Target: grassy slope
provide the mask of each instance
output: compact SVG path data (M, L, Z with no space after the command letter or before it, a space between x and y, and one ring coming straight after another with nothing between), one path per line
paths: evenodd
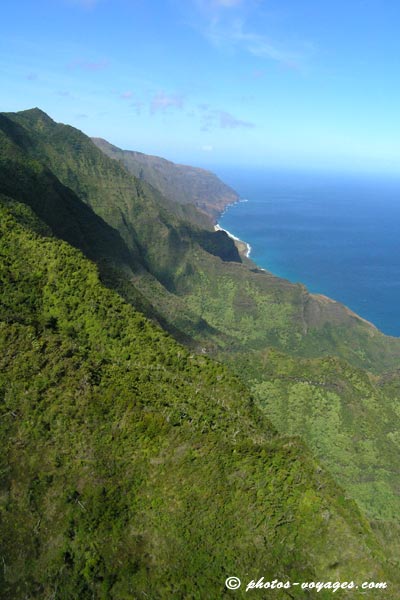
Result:
M46 227L24 206L2 198L0 234L1 271L0 322L1 373L0 377L1 421L0 551L2 558L0 594L1 598L81 598L128 599L146 594L152 598L206 598L223 596L225 576L236 573L245 581L260 575L296 580L326 579L388 580L395 572L382 558L382 550L354 503L348 500L311 458L299 440L277 436L252 402L244 386L222 366L188 352L101 284L96 267L69 245L46 236ZM392 583L385 598L397 598L397 585ZM314 597L331 598L331 593L321 593ZM304 596L293 589L292 598ZM355 590L348 597L363 597Z

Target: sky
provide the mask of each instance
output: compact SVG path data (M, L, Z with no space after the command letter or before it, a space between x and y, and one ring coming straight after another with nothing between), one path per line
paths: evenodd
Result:
M177 162L202 166L269 167L400 172L400 2L395 0L21 0L3 0L0 25L0 111L16 111L38 106L57 121L68 123L93 136L103 137L120 147L163 156Z

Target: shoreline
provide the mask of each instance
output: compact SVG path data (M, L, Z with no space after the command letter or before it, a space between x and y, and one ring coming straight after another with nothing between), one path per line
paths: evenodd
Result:
M305 284L300 284L303 285L309 295L322 305L330 303L340 305L345 311L347 315L358 320L368 326L374 331L377 331L388 337L395 339L399 339L399 336L389 333L385 333L371 320L359 314L342 301L335 299L320 292L311 292ZM222 228L218 222L214 222L214 231L224 231L235 243L240 255L249 259L252 249L250 244L242 240L226 229ZM285 280L294 285L298 285L300 283L295 281L284 275L278 275L268 269L261 267L255 263L259 271L269 274L280 279ZM221 218L230 207L241 202L248 202L248 200L243 198L226 206L224 210L220 213L219 218Z
M235 242L239 252L242 255L246 258L250 258L250 253L251 255L252 248L250 244L242 240L227 230L221 227L218 222L214 222L214 231L223 231ZM227 205L221 213L220 212L219 218L221 218L230 207L242 202L248 202L248 199L244 198L238 198L238 200Z
M224 231L233 241L237 243L239 252L243 252L246 258L250 258L251 251L252 249L250 244L242 240L227 230L223 228L217 223L214 226L214 230L217 231ZM245 248L241 248L242 245Z

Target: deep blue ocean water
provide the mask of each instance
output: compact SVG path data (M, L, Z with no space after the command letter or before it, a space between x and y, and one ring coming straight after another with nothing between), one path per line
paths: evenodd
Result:
M386 334L400 337L400 177L363 175L337 175L316 173L272 172L265 170L240 170L218 169L218 175L248 201L230 206L219 220L220 226L251 245L251 257L259 266L291 281L304 283L311 292L324 294L343 303L360 315L373 323Z

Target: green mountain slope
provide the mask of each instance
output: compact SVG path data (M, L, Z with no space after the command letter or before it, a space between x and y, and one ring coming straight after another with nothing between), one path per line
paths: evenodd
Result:
M224 596L225 577L234 574L247 581L260 576L296 581L326 580L389 581L385 598L398 598L395 570L384 561L382 548L356 507L314 462L298 440L278 437L253 403L245 387L222 366L190 353L100 283L96 267L70 246L49 236L48 230L27 207L2 196L0 212L0 356L1 442L0 551L2 558L0 597L5 598L119 599L146 596L153 598L207 598ZM304 592L292 587L289 594L277 591L276 598L304 598ZM354 589L341 597L374 597ZM310 598L331 598L331 592L309 593ZM235 592L237 598L246 597L244 590Z
M398 434L398 395L383 393L379 381L373 381L366 374L337 361L295 361L281 354L278 359L270 357L265 361L260 350L251 356L253 381L242 365L238 371L251 384L262 408L280 431L301 435L308 443L315 453L360 504L372 520L389 521L394 527L400 513L400 490L397 466L399 457ZM326 298L309 296L304 304L304 327L311 330L309 338L306 342L294 325L292 307L296 302L294 295L269 307L267 320L263 324L256 310L257 304L267 300L269 290L264 286L264 297L247 281L242 283L245 290L239 288L237 278L229 278L231 269L225 267L223 280L216 271L210 276L204 269L196 290L191 281L188 287L188 299L193 302L191 307L200 311L205 320L219 330L237 338L239 356L228 359L233 368L243 362L243 347L257 348L264 343L266 330L274 319L277 337L274 344L291 353L297 348L299 352L308 355L311 344L318 343L320 354L332 353L332 337L337 342L336 353L356 364L373 368L363 347L368 348L368 340L359 341L359 349L352 355L358 335L356 326L351 328L351 338L347 336L343 326L348 326L343 317L343 307ZM97 145L108 155L122 160L127 167L134 163L135 155L96 140ZM386 342L379 333L369 329L378 356ZM214 287L214 299L209 294L210 287ZM226 360L226 352L220 356Z
M180 255L185 256L185 250L191 241L186 234L184 226L194 211L198 214L193 207L173 203L166 199L155 189L146 183L128 174L124 168L115 161L110 160L94 146L90 139L79 131L69 126L55 123L44 113L38 109L2 116L1 128L7 144L11 142L30 159L38 160L53 173L63 185L74 191L81 201L87 204L106 222L119 232L130 250L161 277L168 267L161 264L163 257L171 262L176 260ZM224 246L222 252L224 260L240 260L234 244L224 233L194 228L199 242L211 246L211 239L218 255L218 240L223 240ZM146 243L152 237L152 243Z
M121 161L130 173L154 186L167 198L181 204L194 204L198 209L206 214L213 220L229 205L239 200L238 194L212 173L206 170L184 165L176 164L159 157L147 155L139 152L122 150L101 138L92 138L93 142L109 157Z
M261 382L256 378L252 383L253 391L258 405L281 432L303 436L317 458L322 461L341 484L357 500L370 518L382 521L397 521L400 513L400 501L398 472L399 450L399 395L385 388L381 378L372 377L366 373L334 358L309 361L297 360L271 352L264 365Z
M261 414L266 415L280 432L300 435L311 447L314 454L365 512L386 546L386 552L398 558L399 549L394 532L400 531L399 510L400 480L397 467L399 456L399 374L400 340L387 337L340 304L323 297L309 294L304 286L291 284L259 269L249 261L242 262L229 237L200 227L182 205L163 198L159 191L128 173L122 164L105 156L84 134L68 126L57 124L39 110L0 116L0 191L30 206L55 235L71 243L97 263L102 281L188 346L214 356L231 367L252 389ZM10 309L17 321L20 310L17 299ZM380 377L379 372L391 369L395 371Z
M191 315L162 283L172 268L185 272L187 262L186 255L193 245L199 251L203 247L226 260L240 260L237 250L227 234L201 229L188 224L180 206L167 201L156 191L131 176L97 150L87 137L70 127L56 124L39 109L18 113L18 120L0 114L0 191L27 203L49 226L55 234L83 251L88 257L97 261L104 281L121 289L135 305L173 332L181 339L185 339L184 331L206 330L208 326L196 315ZM179 318L167 322L154 306L154 297L158 305L175 310ZM63 182L49 169L54 161L58 164ZM138 290L138 282L146 288L148 299ZM97 212L91 210L90 201Z
M69 126L57 124L37 109L2 116L10 123L17 125L24 141L19 143L27 158L38 160L109 225L118 232L134 257L145 269L130 280L150 302L155 303L167 321L179 330L188 332L210 351L217 347L253 350L262 347L272 346L302 356L316 357L333 354L344 357L355 365L375 369L396 367L400 357L400 340L387 337L343 306L323 297L309 294L305 288L267 274L250 264L243 265L232 241L224 233L201 229L182 215L182 205L163 198L157 190L129 174L119 162L108 158L85 135ZM120 291L129 297L129 287L128 283L120 285ZM4 127L3 134L10 137Z

